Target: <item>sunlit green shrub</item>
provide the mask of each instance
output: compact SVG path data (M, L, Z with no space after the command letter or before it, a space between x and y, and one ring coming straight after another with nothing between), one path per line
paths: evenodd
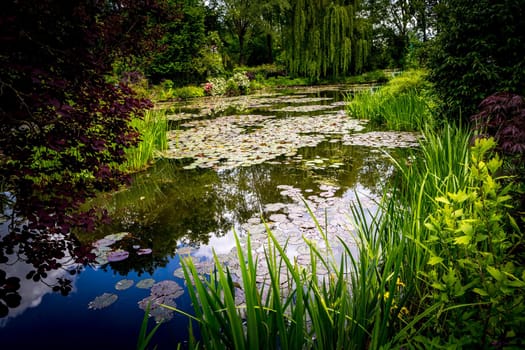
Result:
M186 99L190 98L203 97L205 94L203 88L198 86L186 86L184 87L178 88L173 91L173 97L177 98Z
M224 95L226 92L227 84L225 79L221 77L213 77L215 78L210 78L206 84L205 85L204 90L206 95L217 96Z
M468 183L453 191L444 192L435 198L436 210L425 219L426 239L421 240L422 248L428 255L428 259L419 272L426 295L420 300L422 306L435 308L438 312L423 318L417 327L426 329L418 340L424 344L433 344L443 346L458 345L471 348L486 348L495 344L504 344L508 346L522 346L525 341L523 330L525 326L525 269L522 263L523 237L516 222L509 214L510 193L511 185L502 186L497 174L502 162L497 155L491 157L490 153L496 144L493 139L478 139L471 151L468 173ZM434 339L439 334L439 340Z

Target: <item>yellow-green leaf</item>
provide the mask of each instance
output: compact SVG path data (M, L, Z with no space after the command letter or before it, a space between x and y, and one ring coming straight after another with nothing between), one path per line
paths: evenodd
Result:
M432 282L432 287L434 288L442 291L446 289L446 286L444 284L436 282L434 282L433 284Z
M487 272L494 278L498 281L502 281L505 277L503 273L497 269L491 266L487 266Z
M448 193L448 195L452 200L456 202L461 203L468 199L469 197L469 195L463 190L461 190L455 193Z
M461 221L458 228L456 232L461 232L465 234L465 235L472 236L473 230L473 226L469 223L464 220L462 221Z
M473 288L473 292L474 292L482 296L486 296L490 295L484 290L479 288Z
M449 200L447 198L443 197L438 197L437 196L436 201L439 202L446 204L450 204Z
M443 260L443 258L437 256L433 256L429 259L428 264L433 265L435 265L442 262Z
M454 238L454 242L457 244L465 244L465 245L470 243L472 236L467 235L463 235L465 236L462 236Z

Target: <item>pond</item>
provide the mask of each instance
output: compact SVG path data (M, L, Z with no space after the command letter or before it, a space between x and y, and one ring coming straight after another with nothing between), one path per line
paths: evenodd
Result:
M364 206L374 211L383 186L395 172L389 156L399 159L406 156L406 149L417 145L417 135L409 133L393 133L367 130L365 123L349 119L344 112L344 95L362 86L325 86L230 98L204 98L185 103L159 105L167 109L171 125L169 150L147 171L135 175L132 187L100 196L92 205L107 208L112 221L93 232L78 232L77 236L84 243L92 244L97 263L85 268L63 256L61 269L52 270L37 281L27 275L32 267L16 256L16 248L7 263L0 265L7 275L20 277L21 304L0 320L0 343L3 349L18 349L40 347L59 349L73 348L78 349L135 348L146 303L156 297L191 314L191 307L180 265L180 257L190 257L204 275L210 272L213 253L236 275L235 234L244 242L249 233L254 253L262 256L267 239L266 224L281 243L288 242L286 253L300 264L309 265L309 258L304 237L322 246L325 241L336 242L338 236L351 247L354 243L350 206L358 198ZM188 317L159 308L153 308L150 329L156 320L164 322L153 341L160 349L172 348L187 339ZM64 297L49 286L57 279L68 280L71 291ZM257 272L263 282L265 275L265 266L259 264ZM8 222L0 226L2 237L6 235ZM335 255L342 250L334 243Z

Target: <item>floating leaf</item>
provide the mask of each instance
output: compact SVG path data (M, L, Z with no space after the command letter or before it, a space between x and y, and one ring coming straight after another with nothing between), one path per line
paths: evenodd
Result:
M96 241L92 244L95 247L107 247L115 243L117 241L113 239L103 238Z
M151 295L157 297L165 296L169 296L173 298L176 298L183 294L184 290L179 284L174 281L170 280L164 280L153 285L151 289Z
M134 281L129 279L124 279L122 280L117 282L115 286L116 289L119 290L125 290L131 287L134 283Z
M150 254L152 253L152 249L148 248L142 248L137 250L137 255L145 255Z
M93 301L89 302L88 307L90 309L95 309L93 310L105 308L109 306L115 302L118 298L119 297L115 294L109 293L104 293L101 295L96 297Z
M118 241L123 239L123 238L131 235L131 233L127 232L121 232L119 233L111 234L104 237L106 239Z
M152 287L154 285L155 281L154 279L150 278L146 279L144 279L138 282L137 281L136 287L142 289L148 289Z
M117 251L112 251L107 254L107 260L110 262L116 262L124 260L128 258L129 254L129 252L122 250L115 250Z

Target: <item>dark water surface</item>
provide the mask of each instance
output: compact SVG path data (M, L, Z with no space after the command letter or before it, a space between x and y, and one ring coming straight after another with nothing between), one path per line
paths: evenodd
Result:
M380 195L381 189L393 173L392 164L379 148L345 145L336 139L327 139L315 145L298 148L294 155L282 155L258 164L226 168L217 167L188 169L189 159L161 159L148 171L135 175L134 184L127 190L101 196L94 202L107 208L114 221L91 233L76 233L83 243L91 243L114 233L128 232L127 236L110 247L126 249L130 254L128 259L89 266L73 276L63 269L51 271L46 280L67 277L72 279L72 291L67 297L53 291L46 283L25 278L31 267L13 255L8 263L1 266L11 276L18 276L21 280L22 304L0 320L0 349L131 349L135 348L144 312L137 303L150 295L150 289L137 288L137 282L152 278L156 283L169 280L184 288L184 282L180 275L180 254L192 255L196 261L207 261L211 256L213 248L218 254L228 255L234 246L233 230L240 233L247 232L250 224L257 225L257 217L271 222L278 220L271 214L282 213L287 215L301 205L288 194L292 190L311 201L312 205L335 219L344 215L357 193L368 208L374 206L373 199ZM164 322L153 341L160 350L176 348L176 344L187 339L188 318L174 313L171 320ZM300 92L309 97L327 97L326 103L341 101L345 90L323 90ZM117 295L117 301L104 308L89 308L90 302L105 293ZM191 313L188 292L174 298L177 308ZM288 231L302 233L292 227L295 222L303 232L309 227L299 221L287 220ZM134 281L129 289L117 290L116 283L124 279ZM141 255L133 253L138 247L151 249L153 253ZM390 149L389 153L400 158L402 150ZM7 222L0 225L2 237L7 233ZM285 112L283 118L301 114L301 112ZM280 204L280 209L269 210L269 204ZM278 230L284 230L285 225L277 223L273 226ZM257 107L257 113L263 114L265 109L274 107ZM329 113L342 113L343 107L339 107ZM321 110L317 112L308 112L309 116L328 112ZM300 243L294 253L300 257ZM330 213L327 208L339 208ZM151 329L155 321L149 319ZM287 106L281 102L278 107Z

